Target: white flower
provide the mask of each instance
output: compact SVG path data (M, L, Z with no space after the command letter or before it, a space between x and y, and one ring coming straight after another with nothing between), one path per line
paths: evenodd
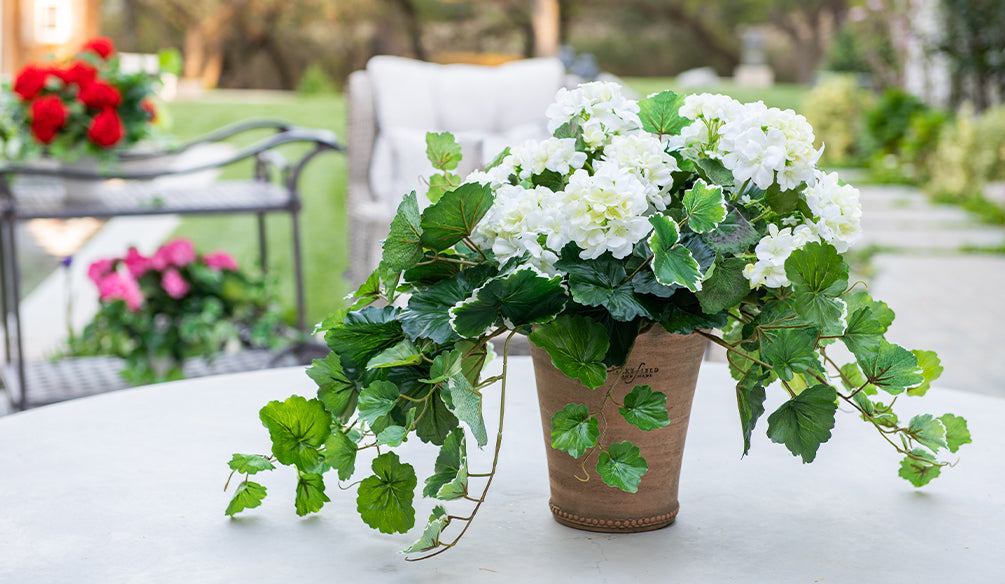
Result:
M668 189L673 183L673 172L679 170L676 159L664 151L664 145L657 136L646 132L638 131L626 135L614 137L604 151L604 161L599 165L613 165L625 169L634 174L644 186L646 199L659 211L665 210L671 199Z
M817 237L813 229L807 225L799 225L794 229L787 227L780 230L774 223L768 226L769 233L763 237L755 247L757 262L746 266L744 272L752 287L763 285L770 288L775 288L787 286L791 283L786 276L784 264L793 251L802 248L808 241L816 241Z
M557 203L555 193L544 187L529 189L516 185L506 184L495 189L495 201L484 217L478 224L472 234L473 241L479 245L492 249L502 263L513 257L529 253L531 264L547 272L552 272L557 253L566 242L560 207ZM543 246L540 239L546 242Z
M651 226L645 215L649 207L644 186L634 174L615 165L603 165L592 177L585 169L574 172L563 194L562 203L568 237L583 250L579 256L583 259L593 259L609 251L619 260L632 253L635 244L649 234Z
M622 95L620 85L613 82L593 82L582 84L574 90L560 89L556 95L555 102L548 107L546 111L549 132L553 133L561 126L574 120L582 127L584 141L590 149L596 149L605 145L611 137L640 128L641 122L638 116L639 108L638 104Z
M524 180L548 170L564 175L568 174L571 170L581 168L587 159L586 154L575 150L575 140L570 138L564 139L551 138L541 141L530 140L511 149L511 155L515 160L516 171L519 178Z
M809 207L818 220L812 225L821 238L831 244L841 253L845 252L857 241L861 234L861 223L862 211L859 198L859 191L850 185L840 185L837 173L824 174L818 171L816 175L816 181L805 189L806 200Z

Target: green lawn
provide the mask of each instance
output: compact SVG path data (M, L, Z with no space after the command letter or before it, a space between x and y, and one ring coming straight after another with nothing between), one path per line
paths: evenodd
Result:
M674 78L639 78L632 77L622 79L628 86L637 92L641 97L667 89L680 93L721 93L743 102L762 101L768 106L799 111L802 98L809 89L807 85L795 84L776 84L768 88L757 88L738 86L731 82L722 82L714 86L697 88L683 89L677 86Z
M307 166L300 183L303 206L301 216L301 242L303 247L308 325L319 321L341 305L341 300L350 289L341 276L346 267L346 225L343 211L346 185L345 157L341 154L326 152L319 155ZM303 98L292 95L279 97L250 95L238 97L229 94L225 97L211 96L203 100L173 102L168 105L172 133L182 139L192 138L227 124L253 117L281 118L300 126L333 130L344 142L345 106L342 96ZM200 251L226 249L235 255L241 265L256 265L258 257L257 225L253 215L224 215L220 216L184 216L175 236L190 237ZM270 272L277 275L283 301L292 318L294 307L291 235L291 222L286 214L273 214L267 221ZM227 168L224 178L250 177L249 163ZM283 150L289 159L305 149L290 146ZM257 134L244 141L249 142L268 134Z

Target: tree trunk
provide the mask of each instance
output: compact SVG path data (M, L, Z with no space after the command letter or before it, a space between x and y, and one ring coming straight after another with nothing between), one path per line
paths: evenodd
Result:
M534 36L534 55L540 57L554 57L558 55L559 49L560 11L559 0L533 0L532 17Z

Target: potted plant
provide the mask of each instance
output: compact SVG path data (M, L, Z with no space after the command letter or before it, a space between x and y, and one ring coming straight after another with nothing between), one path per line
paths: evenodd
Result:
M295 467L299 478L295 502L298 515L318 511L326 501L325 471L346 482L357 473L357 456L372 452L371 469L354 487L361 520L382 532L406 532L415 525L416 470L394 452L405 440L418 440L440 450L421 493L440 500L417 542L406 551L429 558L456 543L486 497L470 491L467 444L488 445L481 400L505 397L508 344L515 335L530 335L552 475L577 474L577 480L551 483L555 519L584 529L643 530L669 524L676 513L676 479L697 371L707 341L725 348L736 387L739 416L738 449L746 455L769 390L783 393L787 401L767 417L767 436L807 463L829 437L839 403L855 412L904 457L898 473L917 487L932 480L969 436L965 420L950 413L899 420L891 407L898 395L922 395L942 370L934 353L903 348L884 339L894 313L852 281L842 255L860 234L858 190L817 169L812 129L800 115L716 95L678 95L666 90L637 102L622 97L616 84L588 83L573 91L561 90L547 112L554 137L505 150L487 170L462 179L452 173L461 151L449 134L429 134L427 154L439 172L430 179L429 206L421 211L416 192L406 195L390 225L380 266L350 298L352 306L319 325L332 352L306 371L318 386L317 396L269 402L259 414L274 443L270 455L235 454L229 467L244 476L226 512L228 516L259 505L267 490L249 476L281 464ZM483 376L495 340L505 339L500 375ZM591 490L586 505L567 501L571 483ZM661 501L632 506L647 487ZM473 506L465 516L448 513L447 503ZM624 520L602 515L631 506ZM481 475L490 485L496 466Z
M4 89L10 104L6 111L11 129L7 138L7 154L14 159L30 160L40 156L60 162L68 169L97 172L98 162L112 162L124 151L142 142L156 137L157 108L155 104L155 91L160 83L160 73L124 72L112 41L104 36L89 39L70 59L27 64L15 77L11 86ZM75 184L67 193L87 201L86 184ZM170 52L162 54L162 63L170 61Z
M274 348L286 338L278 307L266 282L241 271L232 257L224 251L198 254L189 240L176 239L162 245L150 257L131 247L124 256L97 260L89 266L88 275L97 288L100 309L79 335L70 335L69 352L73 356L114 355L126 360L121 375L134 386L181 379L185 360L195 357L212 357L224 351L242 348Z

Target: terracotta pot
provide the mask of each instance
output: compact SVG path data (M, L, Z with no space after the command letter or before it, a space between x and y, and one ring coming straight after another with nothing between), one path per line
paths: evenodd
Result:
M579 529L604 532L638 532L662 528L674 522L679 507L677 496L683 451L694 391L707 340L698 334L673 335L657 325L639 336L623 371L609 370L606 385L593 391L557 370L544 349L531 345L549 468L551 491L550 506L554 517L559 523ZM601 418L601 439L605 445L629 439L638 448L650 467L642 479L637 493L628 493L605 484L596 471L597 452L587 454L585 476L582 457L577 459L550 446L551 418L569 403L586 404L591 413L599 411L607 391L613 385L612 398L619 404L636 385L649 385L653 390L666 393L670 423L665 427L646 432L627 423L618 411L618 406L608 399ZM604 436L604 417L609 425Z

